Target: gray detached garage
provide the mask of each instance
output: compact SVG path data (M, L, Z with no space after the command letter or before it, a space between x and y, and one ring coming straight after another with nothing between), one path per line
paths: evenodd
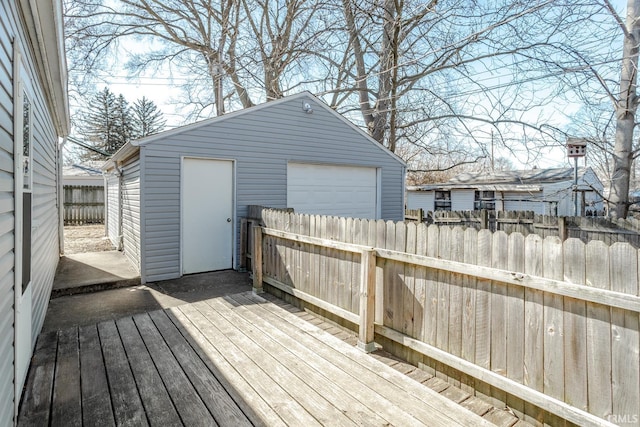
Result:
M140 271L143 283L180 277L185 274L233 268L238 264L239 219L246 216L248 205L260 205L278 208L291 207L297 212L364 218L399 220L403 219L405 164L399 158L372 139L367 134L308 92L299 94L151 136L125 145L105 164L107 196L107 231L110 238Z

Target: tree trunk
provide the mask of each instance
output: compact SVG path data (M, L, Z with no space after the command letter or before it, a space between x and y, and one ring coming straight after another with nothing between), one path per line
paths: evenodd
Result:
M626 29L623 47L623 54L620 84L620 96L616 109L616 128L615 145L613 158L614 166L610 187L610 215L614 218L625 218L627 214L629 205L629 187L632 158L633 137L635 126L635 117L637 109L637 92L638 44L640 38L640 0L628 0L627 6Z

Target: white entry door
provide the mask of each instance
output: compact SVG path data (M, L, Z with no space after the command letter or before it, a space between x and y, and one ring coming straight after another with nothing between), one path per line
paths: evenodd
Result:
M233 161L204 159L184 158L183 162L182 175L182 260L183 274L228 269L232 268L233 236Z

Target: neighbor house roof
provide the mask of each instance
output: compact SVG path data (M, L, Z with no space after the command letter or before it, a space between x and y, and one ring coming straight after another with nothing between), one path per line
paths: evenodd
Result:
M63 176L80 176L84 177L91 176L95 176L102 177L101 167L104 162L100 161L91 161L80 164L76 164L63 166Z
M542 191L542 185L559 182L570 181L574 179L574 168L552 168L550 169L537 169L514 171L476 172L466 172L458 175L443 183L439 183L420 186L408 186L407 191L428 191L444 189L448 190L453 189L473 189L489 191L518 192L531 192ZM578 178L581 179L591 168L578 168Z
M346 124L367 139L378 149L380 149L400 163L406 166L406 163L402 159L372 138L360 128L330 107L320 99L306 91L300 93L257 105L252 107L232 112L226 114L162 132L137 140L132 141L124 145L103 165L103 169L107 169L113 166L115 162L125 159L133 154L139 149L138 147L147 145L161 139L187 131L214 124L232 118L248 114L286 102L297 99L311 98L315 101L317 106L330 112L337 118Z

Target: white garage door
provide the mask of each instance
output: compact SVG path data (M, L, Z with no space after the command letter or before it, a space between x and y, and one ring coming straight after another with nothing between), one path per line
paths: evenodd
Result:
M360 218L376 219L378 215L378 197L376 168L328 165L322 165L295 163L289 163L287 179L287 206L294 208L296 213L318 214Z

